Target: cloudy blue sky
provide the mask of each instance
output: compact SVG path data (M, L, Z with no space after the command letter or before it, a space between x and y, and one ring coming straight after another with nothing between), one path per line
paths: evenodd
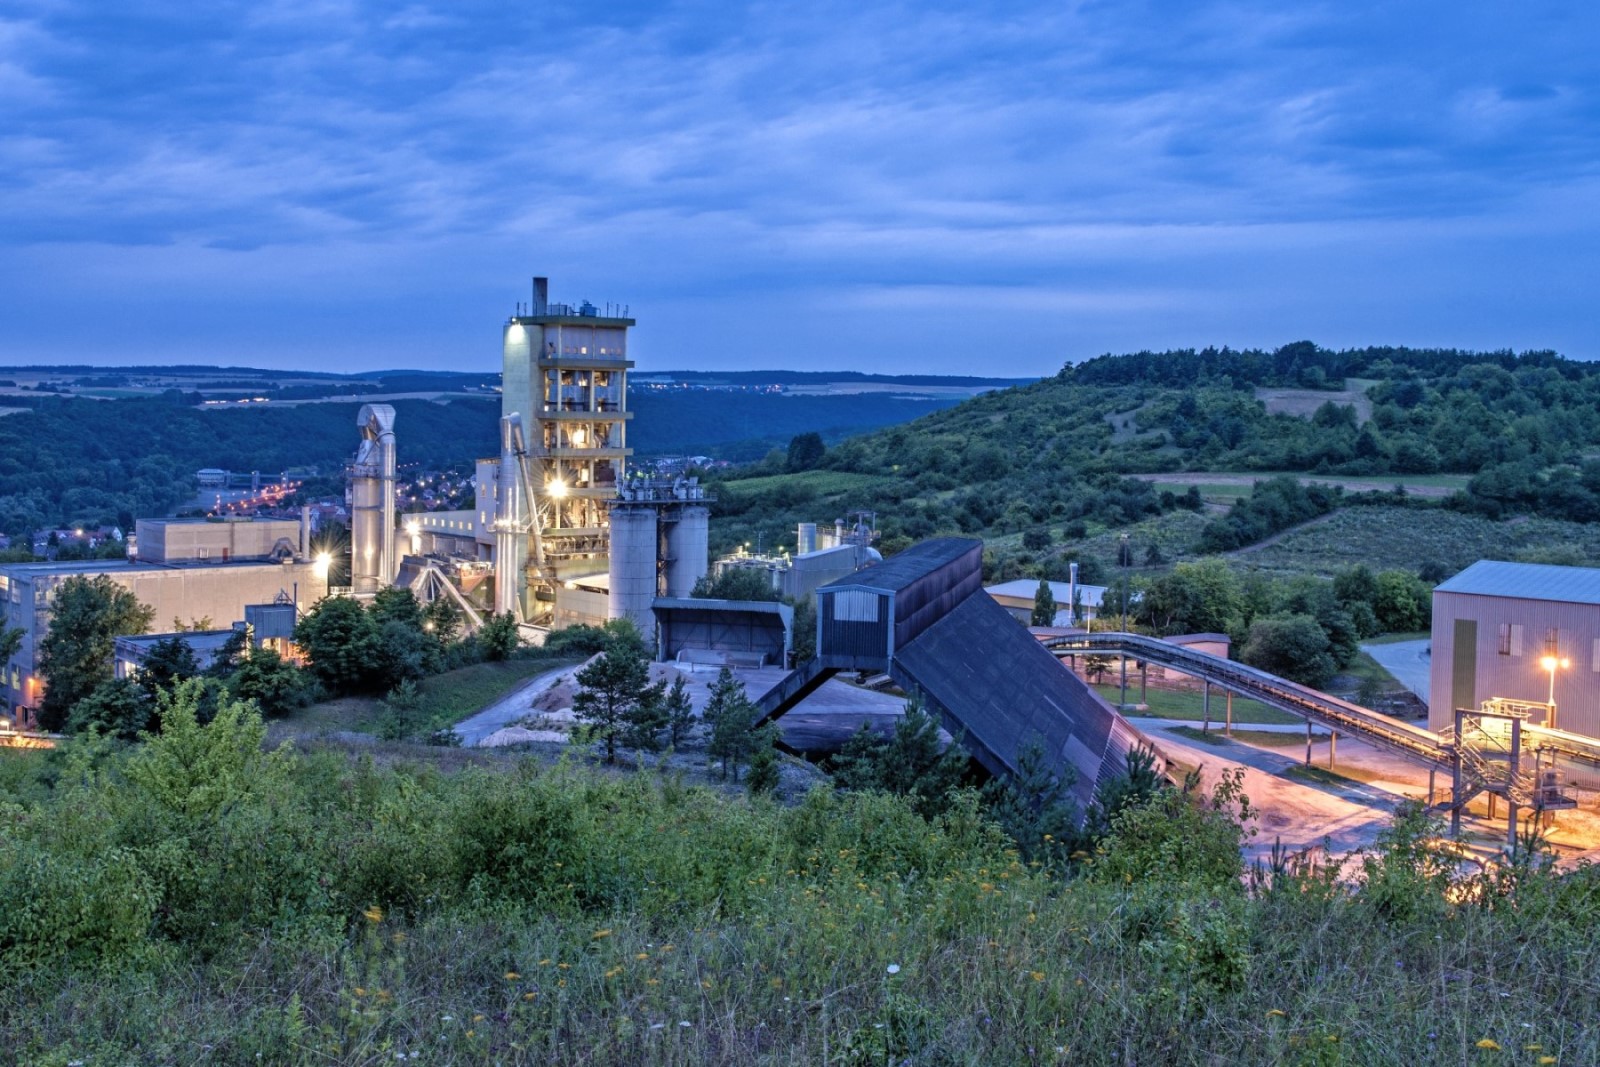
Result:
M1553 349L1600 358L1600 6L1590 2L1400 2L704 3L374 3L340 0L0 0L0 362L213 362L329 369L497 367L500 324L536 274L550 274L555 297L629 303L641 367L777 367L1029 375L1103 352L1175 346L1381 343Z

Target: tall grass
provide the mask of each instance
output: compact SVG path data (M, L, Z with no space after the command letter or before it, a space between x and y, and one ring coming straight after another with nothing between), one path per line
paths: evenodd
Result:
M1427 823L1409 811L1368 866L1366 891L1288 862L1250 878L1237 857L1250 812L1236 790L1206 799L1173 794L1121 816L1103 850L1067 881L1026 865L965 795L941 819L926 821L896 798L815 791L795 807L727 798L659 776L603 776L574 765L438 770L252 750L248 723L219 723L128 752L79 743L52 755L7 753L0 763L0 901L0 1061L23 1063L664 1063L668 1064L1429 1063L1588 1063L1600 1058L1600 1007L1591 960L1600 884L1588 869L1563 879L1524 863L1489 879L1459 879L1431 850Z

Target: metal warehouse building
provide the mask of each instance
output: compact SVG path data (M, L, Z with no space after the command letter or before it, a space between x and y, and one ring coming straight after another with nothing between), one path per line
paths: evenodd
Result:
M1600 569L1481 560L1435 588L1433 602L1429 727L1437 732L1453 725L1453 709L1477 709L1486 699L1503 698L1553 706L1554 724L1546 713L1542 724L1590 736L1600 736Z

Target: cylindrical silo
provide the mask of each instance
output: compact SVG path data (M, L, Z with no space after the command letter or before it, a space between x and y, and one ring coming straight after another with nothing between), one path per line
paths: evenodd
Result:
M797 543L796 555L807 554L816 550L816 540L817 528L815 522L803 522L798 524Z
M380 586L380 576L382 568L382 543L383 499L381 478L363 472L357 467L350 480L351 548L351 586L355 593L374 593Z
M689 597L695 585L707 574L709 553L709 509L701 505L687 505L682 507L677 521L668 527L666 595L670 597Z
M630 618L648 640L654 629L651 606L657 595L657 516L655 507L613 502L610 511L610 541L608 615L611 619Z

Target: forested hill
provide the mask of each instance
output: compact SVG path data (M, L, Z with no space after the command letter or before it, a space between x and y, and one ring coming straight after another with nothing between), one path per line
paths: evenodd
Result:
M17 534L61 524L123 524L131 517L159 516L194 495L196 470L207 467L276 473L290 467L315 466L332 476L360 443L355 420L361 401L206 408L194 407L194 396L174 390L163 396L118 400L42 397L35 409L0 418L0 532ZM758 392L636 390L629 399L635 413L628 438L637 455L725 453L735 458L757 458L800 432L819 431L831 440L877 426L910 420L955 400L918 400L872 395L789 396ZM439 468L497 453L499 397L452 399L449 403L396 399L400 461Z
M800 485L730 481L721 492L730 537L745 541L769 529L779 538L791 516L813 509L876 508L891 540L956 531L994 536L1081 522L1112 527L1176 507L1199 507L1194 494L1166 494L1120 475L1186 471L1275 472L1377 477L1457 472L1472 479L1451 505L1495 517L1521 511L1588 522L1600 517L1600 366L1540 352L1522 354L1379 348L1332 352L1304 341L1272 351L1190 350L1098 357L1041 382L982 395L922 419L846 441L825 455L821 467L854 476L809 493ZM1220 539L1219 545L1328 509L1329 500L1271 503L1282 514Z

